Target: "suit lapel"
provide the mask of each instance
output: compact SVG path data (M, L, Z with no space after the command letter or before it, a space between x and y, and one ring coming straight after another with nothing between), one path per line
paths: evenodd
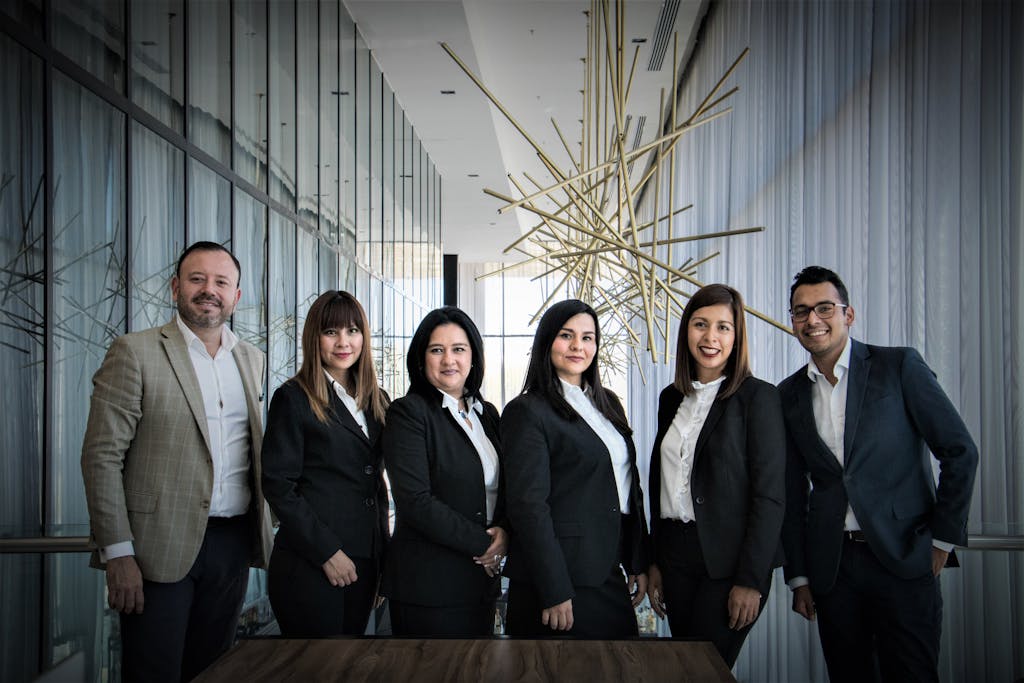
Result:
M852 339L850 367L847 376L846 414L844 432L844 462L847 470L850 466L852 447L856 435L871 365L870 354L866 346Z
M195 419L207 449L208 453L212 453L206 413L201 390L186 344L176 322L172 321L161 328L163 346L173 373L181 386L190 409Z
M330 398L331 407L335 417L340 424L362 440L369 443L368 435L364 432L348 408L338 396L334 388L329 385L328 390ZM367 422L367 432L370 432L370 420L365 411L364 412Z
M797 382L796 401L797 401L796 412L805 438L809 440L813 449L828 468L841 475L843 468L836 456L822 439L817 427L811 396L813 389L812 381L803 371Z

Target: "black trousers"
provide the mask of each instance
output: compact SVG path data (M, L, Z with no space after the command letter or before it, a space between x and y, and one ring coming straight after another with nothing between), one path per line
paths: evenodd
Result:
M486 598L481 603L472 605L435 607L418 605L389 599L388 603L393 636L419 637L473 638L492 636L494 632L495 608L495 598Z
M364 635L377 588L379 575L377 562L371 559L351 557L356 569L357 581L347 586L332 586L320 566L316 566L279 543L275 543L268 570L268 595L282 636L290 638L320 638L344 635Z
M830 679L833 683L885 681L899 682L938 681L938 659L942 614L942 603L939 582L930 570L924 576L904 580L889 572L877 559L866 542L844 540L837 581L828 593L814 595L819 633Z
M250 514L223 520L211 517L198 556L184 579L174 583L143 582L144 608L142 614L122 614L120 618L122 646L122 679L125 683L157 681L177 682L191 680L211 664L233 644L247 587L255 518Z
M638 629L635 612L632 606L624 572L616 565L602 584L595 587L575 587L575 595L572 599L573 617L573 627L567 631L555 631L541 622L541 615L545 606L534 586L528 581L510 581L508 599L507 629L510 636L536 638L569 637L588 639L620 639L638 637Z
M713 579L709 577L698 535L696 523L661 520L658 529L657 563L662 576L664 597L670 629L674 637L686 637L709 641L713 644L729 668L733 667L753 623L739 630L729 629L728 596L734 584L732 577ZM761 597L759 616L768 598L767 590Z

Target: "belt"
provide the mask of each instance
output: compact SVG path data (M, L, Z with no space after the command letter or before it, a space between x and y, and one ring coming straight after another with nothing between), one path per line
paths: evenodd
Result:
M859 530L855 530L849 531L843 531L843 536L844 540L856 542L868 542L863 532Z

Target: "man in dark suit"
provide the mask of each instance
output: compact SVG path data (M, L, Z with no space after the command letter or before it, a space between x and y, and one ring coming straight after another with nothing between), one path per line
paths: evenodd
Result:
M848 337L855 317L845 285L833 271L813 265L798 273L791 288L791 313L795 336L810 354L810 362L779 385L788 436L787 509L783 532L787 580L793 591L793 610L812 621L816 618L831 681L936 681L942 606L938 577L954 545L966 545L966 525L979 453L962 420L920 355L914 349L865 345ZM939 461L941 475L936 489L928 451Z

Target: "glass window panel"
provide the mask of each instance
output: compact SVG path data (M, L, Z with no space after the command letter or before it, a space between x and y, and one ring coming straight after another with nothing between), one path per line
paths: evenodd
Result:
M205 240L228 246L230 242L231 230L231 185L228 180L195 159L188 158L188 179L189 205L187 229L187 243Z
M269 74L270 96L270 121L269 138L270 160L270 196L292 210L296 209L296 98L295 67L296 63L295 44L295 20L296 4L287 0L270 0L271 23L269 28L270 48L270 69Z
M320 5L319 114L320 128L319 149L319 188L318 199L319 227L324 236L332 243L337 243L339 234L339 107L340 94L339 83L338 5L336 0L322 0Z
M339 96L340 135L339 168L340 235L341 243L346 250L354 252L356 235L356 58L355 24L342 5L339 22L339 47L340 51Z
M189 4L188 23L188 138L201 149L225 165L230 166L231 144L231 85L230 20L231 2L195 2Z
M6 681L28 681L37 679L41 642L37 636L41 629L42 556L37 554L0 554L0 624L4 637L0 643L0 677ZM13 479L6 479L23 486L24 482Z
M183 0L149 0L133 3L131 10L131 99L170 128L183 133L184 61Z
M339 288L352 293L356 292L356 286L357 270L355 261L345 254L341 254L339 260Z
M368 203L369 209L369 265L378 274L383 274L382 189L382 106L382 74L371 54L368 58L370 71L369 84L369 138L370 142Z
M521 392L528 367L532 342L532 335L524 337L505 337L502 352L499 358L502 366L494 366L488 355L489 367L493 367L503 373L504 391L500 404L496 403L500 407L507 403Z
M502 404L502 374L501 370L502 348L502 337L483 336L484 348L485 368L481 392L486 401L490 401L500 408Z
M269 376L269 391L271 395L276 388L295 373L296 344L298 339L296 327L296 288L295 267L296 231L295 224L271 210L270 215L270 232L268 286L269 346L268 360Z
M125 116L59 73L53 82L53 163L54 177L53 220L53 345L50 363L52 375L52 482L46 535L87 536L88 519L80 468L81 447L88 415L91 380L113 339L126 331L125 252ZM112 622L104 616L104 574L90 568L84 554L51 556L46 560L47 588L45 613L50 615L42 647L44 664L52 664L75 652L84 651L91 680L100 680L112 660L106 648L116 641L109 630Z
M234 80L234 128L234 170L243 178L259 189L267 191L267 127L268 123L267 76L267 5L265 0L234 0Z
M267 213L266 206L244 191L236 188L234 193L235 201L235 221L232 250L241 265L241 277L239 285L242 295L232 319L232 329L239 338L248 342L265 352L267 348L266 317L266 303L264 285L266 281Z
M0 424L0 463L6 484L0 499L0 536L32 536L38 534L40 526L39 504L41 491L43 430L43 388L44 262L43 72L41 62L5 36L0 36L0 207L0 374L10 395L19 397L18 401L7 401Z
M131 301L130 331L142 330L165 323L170 319L173 308L169 288L177 259L184 247L184 153L139 123L133 121L131 129L131 176L130 257L129 266Z
M319 248L319 292L323 292L329 290L339 288L339 275L338 254L331 247L325 239L321 237Z
M298 32L297 57L297 137L298 155L297 159L298 215L310 227L317 228L318 195L318 85L317 81L318 63L317 39L318 33L318 14L316 2L300 2L296 4Z
M53 45L76 63L109 86L120 92L124 90L125 22L124 0L74 0L52 3L53 15Z
M374 126L372 120L371 91L371 61L368 49L362 37L357 33L355 42L356 76L356 125L356 167L355 171L356 195L356 253L361 264L368 265L372 264L371 246L372 234L371 203L371 176L372 172L371 159L372 139L371 130Z
M382 79L381 113L381 134L382 150L380 174L382 188L381 211L382 239L382 253L381 272L386 282L395 279L395 249L396 233L395 216L396 162L395 139L395 99L386 79Z
M306 230L299 228L297 232L297 242L296 246L297 262L296 273L297 277L296 292L297 301L296 314L296 333L299 345L297 349L298 363L302 362L301 334L307 312L319 294L318 283L319 278L318 257L318 241L315 235Z

